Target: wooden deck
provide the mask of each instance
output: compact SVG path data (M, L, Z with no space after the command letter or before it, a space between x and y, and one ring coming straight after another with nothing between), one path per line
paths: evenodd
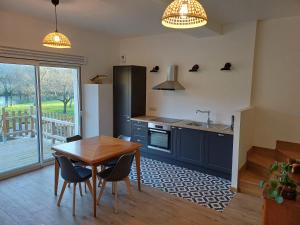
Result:
M37 138L25 137L18 137L18 138L4 142L0 142L0 174L4 172L10 171L15 169L37 163L39 162L39 156ZM44 159L51 157L51 142L44 139Z

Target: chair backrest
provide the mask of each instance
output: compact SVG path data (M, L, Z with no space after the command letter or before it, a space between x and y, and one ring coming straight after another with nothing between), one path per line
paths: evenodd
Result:
M121 136L117 136L119 137L117 138L125 141L129 141L130 142L131 141L131 137L123 135L119 135Z
M125 154L121 156L118 160L116 164L113 168L111 173L107 178L108 181L118 181L122 180L129 175L131 168L134 156L134 153L128 153L130 154Z
M63 179L69 182L76 182L80 180L80 178L72 163L67 157L63 156L59 156L55 155L55 159L58 160L61 170L61 175Z
M83 138L79 135L74 135L76 136L67 137L66 140L67 143L80 140Z

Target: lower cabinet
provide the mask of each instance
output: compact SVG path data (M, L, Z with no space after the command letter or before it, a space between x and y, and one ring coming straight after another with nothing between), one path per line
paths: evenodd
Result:
M233 136L231 135L186 128L176 127L172 127L171 132L171 149L170 153L166 153L148 148L148 127L146 122L141 122L133 121L131 126L132 140L134 142L140 143L142 146L140 150L147 157L152 157L159 160L184 166L199 170L214 175L223 177L229 179L231 174L233 145Z
M204 145L204 132L198 130L185 128L175 128L175 146L176 156L177 160L197 165L203 165Z
M211 169L225 173L231 173L232 169L232 165L233 143L233 136L219 133L210 132L206 132L205 137L205 163L207 168Z
M132 136L131 137L131 141L136 142L142 145L141 149L140 147L141 152L147 152L148 138L148 123L146 122L136 121L132 121L131 126L131 132Z

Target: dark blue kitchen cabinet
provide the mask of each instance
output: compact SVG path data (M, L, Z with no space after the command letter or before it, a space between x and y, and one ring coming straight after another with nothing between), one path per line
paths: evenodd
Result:
M179 128L175 128L175 135L173 135L174 140L173 141L175 147L176 153L176 159L183 162L190 163L196 165L201 165L203 164L204 156L204 144L203 146L204 140L204 132L199 130L193 129L183 128L177 127Z
M131 136L131 118L133 117L145 115L146 107L146 67L138 66L113 66L113 106L114 110L113 115L113 125L114 137L118 137L120 135Z
M131 130L132 136L131 141L136 142L142 145L141 149L140 147L141 152L147 152L148 138L148 124L147 122L137 121L132 121L131 126L132 132Z
M205 132L205 166L207 168L227 174L231 174L232 168L232 164L233 144L233 137L234 136L225 134L210 132Z

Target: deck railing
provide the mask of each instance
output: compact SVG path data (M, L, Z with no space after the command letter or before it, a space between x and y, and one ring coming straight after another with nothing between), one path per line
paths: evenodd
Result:
M2 108L1 123L1 132L2 140L6 142L10 138L20 137L24 136L35 137L37 132L36 125L37 120L36 113L34 107L30 107L29 110L10 111L6 111L5 108ZM54 145L56 140L61 141L65 141L66 137L72 136L74 133L75 125L73 116L63 114L55 113L49 113L47 112L42 114L42 130L43 138L50 139Z

